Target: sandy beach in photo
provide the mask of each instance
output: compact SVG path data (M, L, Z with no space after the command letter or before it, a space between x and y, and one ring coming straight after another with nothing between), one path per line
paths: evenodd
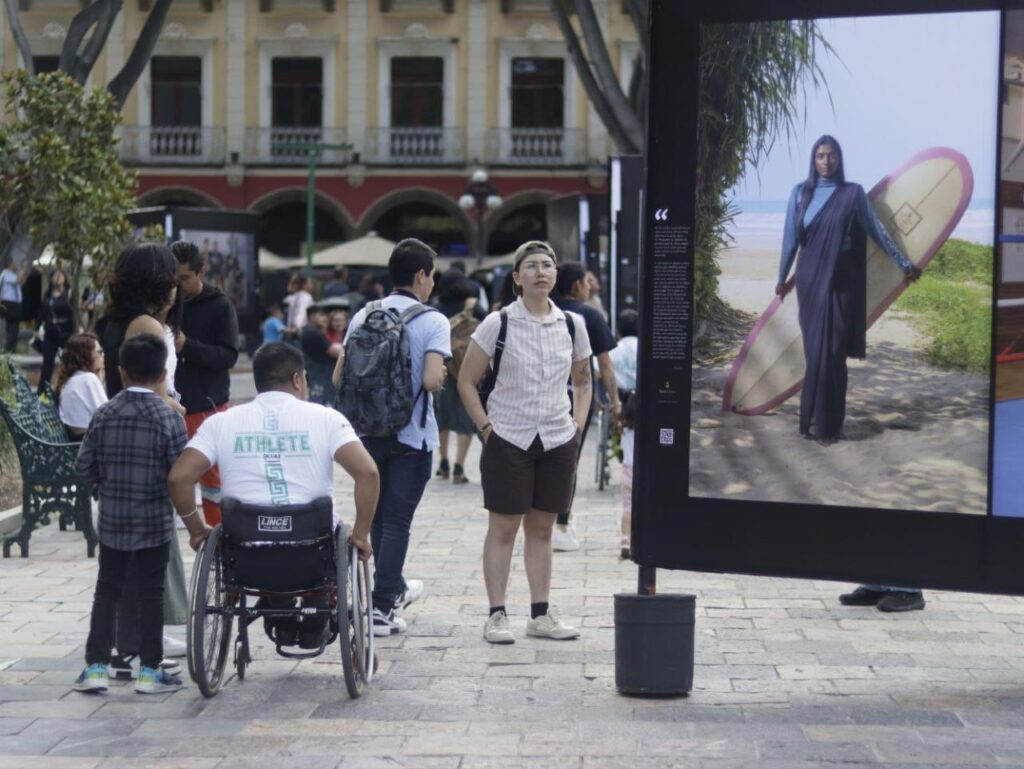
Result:
M989 403L989 377L929 367L920 352L924 342L907 320L890 308L867 332L867 360L849 360L849 383L844 440L825 446L798 434L799 393L764 416L744 416L722 411L722 395L729 370L752 325L773 298L779 264L778 251L739 248L721 253L720 297L749 316L749 323L695 352L692 382L690 496L982 514L986 513Z

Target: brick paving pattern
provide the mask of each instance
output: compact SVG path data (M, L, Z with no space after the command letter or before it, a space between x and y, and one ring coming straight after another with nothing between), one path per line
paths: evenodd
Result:
M556 555L552 602L584 633L577 643L525 638L528 595L521 562L515 563L508 603L517 640L513 646L491 647L480 639L487 608L479 560L485 520L478 483L458 487L433 479L415 522L407 575L425 580L426 596L407 610L408 633L379 640L381 673L361 700L347 700L336 652L303 663L278 658L261 631L245 682L230 679L215 699L204 700L191 682L180 693L151 697L135 695L128 684L113 683L108 695L90 696L71 691L70 684L81 667L96 564L85 559L81 536L49 526L32 537L32 558L0 561L0 769L184 768L189 769L374 769L388 767L427 769L539 768L548 769L778 768L1024 767L1024 599L928 591L926 611L894 616L839 606L835 597L848 586L833 583L659 571L660 590L697 594L697 649L695 689L688 698L648 699L622 697L614 689L612 595L635 587L636 567L618 560L618 488L598 492L592 480L593 449L588 445L578 505L581 551ZM477 480L475 452L468 464L471 479ZM339 479L338 494L347 499L347 485Z

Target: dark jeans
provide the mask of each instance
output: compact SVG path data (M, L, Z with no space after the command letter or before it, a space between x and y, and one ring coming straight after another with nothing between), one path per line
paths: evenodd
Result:
M58 351L62 346L62 340L59 333L55 330L51 331L51 327L47 325L42 344L42 362L39 381L39 392L42 393L44 383L50 383L55 366L55 361Z
M19 332L19 322L21 318L21 304L16 302L3 302L6 311L5 316L5 333L4 348L7 353L14 353L18 338Z
M556 521L557 525L567 525L570 521L578 476L578 465L583 449L592 419L595 413L595 408L594 401L592 398L590 409L581 434L579 440L576 459L577 471L574 475L573 481L572 494L567 510L557 516ZM571 393L570 395L570 404L571 402Z
M127 580L131 580L140 597L137 616L133 619L138 623L140 642L140 662L143 667L157 668L163 656L162 636L163 632L163 600L164 578L169 556L169 543L136 551L117 550L100 543L99 556L99 570L90 623L90 630L86 646L86 662L109 664L113 639L115 609Z
M402 573L408 549L412 519L430 477L432 468L432 451L409 448L392 437L382 438L367 437L362 440L366 448L376 462L380 476L380 496L371 530L371 542L374 552L375 568L373 598L374 607L386 613L395 607L406 587Z

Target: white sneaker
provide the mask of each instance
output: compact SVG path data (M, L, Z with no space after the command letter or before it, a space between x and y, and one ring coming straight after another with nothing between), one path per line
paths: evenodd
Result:
M552 535L552 549L556 552L569 552L578 550L580 546L578 541L575 535L574 528L571 523L564 530L556 525Z
M405 632L407 628L406 622L392 610L386 613L379 609L373 609L373 636L384 637L399 633Z
M488 642L494 644L510 644L514 643L515 639L510 627L507 615L502 611L495 611L486 621L483 633L483 638Z
M525 633L529 636L548 638L556 640L570 640L578 638L581 633L575 628L565 625L554 613L550 608L547 614L528 620Z
M406 587L399 600L396 605L399 608L404 609L420 598L424 592L424 584L422 580L414 579L405 580Z
M163 646L164 656L169 658L182 657L186 656L187 652L187 646L185 642L173 638L165 634L163 636Z

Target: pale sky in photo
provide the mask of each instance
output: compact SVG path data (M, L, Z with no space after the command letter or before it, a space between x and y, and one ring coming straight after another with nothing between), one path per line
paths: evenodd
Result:
M918 151L935 146L951 147L967 156L975 176L974 199L992 199L995 194L998 96L999 92L999 13L982 12L821 20L821 30L835 52L821 55L819 61L833 101L823 88L807 91L806 120L801 120L792 139L777 142L768 160L757 170L750 168L734 192L736 200L785 200L796 183L807 177L811 144L822 134L832 134L842 146L847 180L859 183L867 190Z

